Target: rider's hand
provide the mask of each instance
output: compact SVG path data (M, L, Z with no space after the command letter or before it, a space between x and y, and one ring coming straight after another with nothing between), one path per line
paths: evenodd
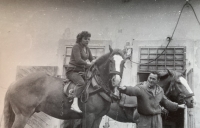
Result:
M127 87L125 86L119 86L118 89L121 93L122 91L122 93L126 91Z
M82 76L85 76L85 72L79 72L78 74Z
M168 114L169 113L168 110L163 107L161 107L161 113L164 114Z
M89 68L91 65L92 64L87 63L86 68Z
M163 107L161 107L161 111L162 117L167 118L169 113L169 111Z
M89 68L91 66L91 62L88 60L86 60L86 64L87 62L86 67L87 68Z
M126 90L126 86L119 86L118 89L121 90Z
M90 60L87 59L86 62L87 64L91 64Z
M185 108L185 104L181 104L177 106L179 107L177 108Z
M93 65L96 61L96 59L93 59L91 63Z

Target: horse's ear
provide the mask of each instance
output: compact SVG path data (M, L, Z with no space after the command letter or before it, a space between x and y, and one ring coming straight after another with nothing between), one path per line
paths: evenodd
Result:
M125 48L122 50L123 54L126 54L127 52Z
M167 70L169 75L172 76L172 74L170 70L168 68Z
M186 76L186 68L182 74L184 75L182 76Z
M160 77L164 77L165 76L169 74L163 71L159 71Z
M114 52L113 51L112 47L109 45L109 46L110 53Z

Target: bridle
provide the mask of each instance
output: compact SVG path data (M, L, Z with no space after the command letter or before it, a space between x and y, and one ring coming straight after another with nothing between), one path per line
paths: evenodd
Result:
M110 98L111 96L111 99L116 98L111 90L109 89L111 85L109 84L112 77L113 76L117 74L118 75L122 78L122 76L125 60L123 56L124 55L118 54L122 56L123 60L121 61L120 68L120 72L119 72L115 70L115 66L112 66L116 64L115 63L113 59L112 58L111 56L108 60L109 72L109 74L108 72L109 78L108 83L104 83L104 82L100 76L100 71L97 65L95 64L90 67L87 71L91 71L92 73L91 75L87 76L87 75L85 76L87 85L86 84L85 93L85 99L81 98L82 103L83 102L87 102L89 95L92 95L97 93L98 92L104 91ZM91 92L88 92L88 89L90 85L92 77L93 78L94 78L99 86L99 88Z
M127 60L123 58L125 57L122 56L123 59L120 65L120 72L115 70L115 63L113 59L114 58L109 58L109 76L112 77L114 75L119 75L122 79L122 75L125 61Z
M194 97L194 93L185 94L181 91L180 87L177 87L179 86L174 83L177 81L176 78L176 74L173 73L173 77L170 83L170 85L168 89L165 94L167 95L171 94L169 93L171 92L176 89L176 90L178 94L178 102L180 103L184 103L185 105L186 101L184 101L188 98L192 97L193 95Z

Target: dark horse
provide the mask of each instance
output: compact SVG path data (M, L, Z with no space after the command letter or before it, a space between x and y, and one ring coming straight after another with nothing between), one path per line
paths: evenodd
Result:
M171 71L167 70L167 72L160 72L161 76L161 78L159 84L163 89L165 93L165 94L169 99L173 101L181 104L184 103L189 108L193 108L194 100L193 95L194 97L194 95L189 86L182 73L175 71ZM128 122L137 123L139 118L139 114L137 111L137 98L133 96L130 96L132 97L123 94L120 103L115 103L117 102L111 104L109 112L106 115L117 121L122 122ZM75 120L73 125L70 121L65 121L64 124L65 127L63 128L67 128L71 125L72 127L75 123L78 127L74 127L72 128L77 128L81 126L77 124L80 123L80 120Z
M64 94L63 87L64 83L62 79L55 77L50 76L44 73L34 73L27 76L17 81L11 85L8 89L5 97L4 116L4 124L5 128L24 128L28 120L35 112L39 112L41 111L53 117L66 120L71 119L78 119L83 118L83 128L98 128L102 118L105 114L109 111L112 99L112 95L114 95L115 86L119 86L121 81L121 77L123 70L123 65L125 60L123 51L118 49L113 50L110 46L109 48L110 52L98 58L92 67L95 67L97 74L90 76L94 77L98 75L97 83L99 83L100 88L96 91L92 86L88 86L89 92L92 92L87 99L87 102L83 103L79 100L79 106L83 113L79 113L71 110L71 104L70 99ZM88 90L83 91L88 93Z

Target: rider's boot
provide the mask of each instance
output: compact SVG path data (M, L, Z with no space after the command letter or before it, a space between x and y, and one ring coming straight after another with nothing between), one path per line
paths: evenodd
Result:
M71 106L71 110L73 110L77 112L82 113L82 112L79 107L78 104L78 99L79 98L75 97Z
M82 112L79 107L78 104L78 98L76 97L80 97L83 91L84 87L85 86L81 86L77 85L74 89L73 93L74 97L73 104L72 102L71 108L72 110L82 113Z

